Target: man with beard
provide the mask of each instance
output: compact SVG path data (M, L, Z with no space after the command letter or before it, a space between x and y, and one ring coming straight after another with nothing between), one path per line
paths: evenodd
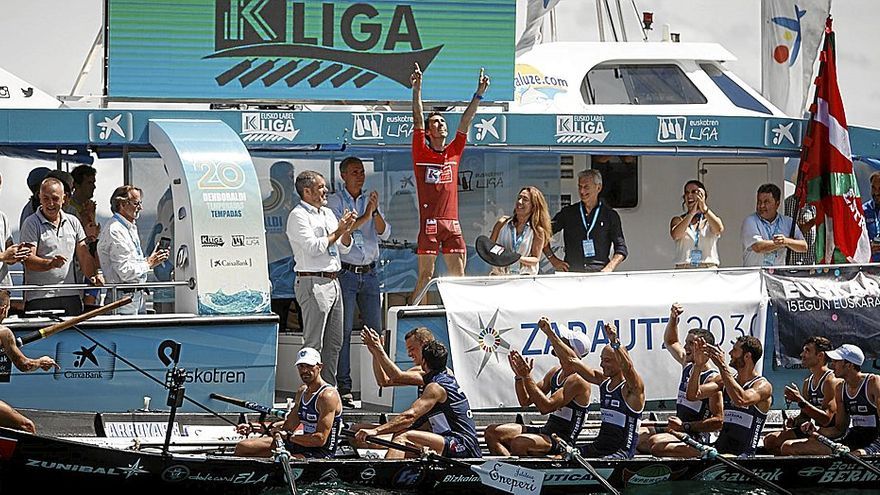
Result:
M371 436L394 433L393 441L414 446L420 449L429 449L445 457L456 458L482 458L472 413L467 398L454 377L447 372L448 353L443 344L435 340L423 345L421 366L424 371L425 388L419 398L406 410L392 420L373 429L361 429L356 434L356 440L363 443ZM396 459L412 457L412 453L391 449L386 458ZM430 431L421 430L420 426L430 424Z
M826 437L835 438L843 435L840 443L849 448L852 454L859 456L880 454L880 375L862 372L861 367L864 363L864 354L860 348L852 344L844 344L836 349L825 352L834 375L843 381L838 383L834 392L836 400L840 406L835 417L834 425L827 428L819 428L818 432ZM832 450L815 439L811 438L802 441L803 445L798 447L806 454L827 455ZM811 421L803 425L804 432L812 432L815 428Z
M724 419L720 434L715 446L719 453L740 456L749 456L754 455L768 413L772 403L772 386L767 379L757 374L755 367L763 355L761 342L755 337L745 335L738 338L730 352L730 365L736 372L735 376L724 361L724 357L720 348L709 344L703 339L696 339L693 353L694 365L703 368L710 359L721 372L701 385L698 375L693 373L688 381L687 400L702 400L718 392L723 390L724 404Z
M839 406L835 398L834 392L840 380L833 377L833 373L826 365L826 353L832 349L830 339L818 336L811 336L805 341L800 355L803 366L811 371L804 380L800 392L793 383L785 388L785 401L796 403L802 412L795 418L786 420L787 429L769 433L764 438L764 447L773 455L794 455L809 454L809 451L802 451L807 436L799 427L804 423L811 420L823 428L832 424Z
M515 375L515 390L520 406L525 407L534 404L540 413L549 415L546 423L541 426L530 426L514 423L488 425L484 434L490 454L506 456L531 456L561 453L560 446L553 436L557 436L573 446L583 426L590 400L590 385L576 373L566 372L561 365L554 365L538 384L531 376L534 360L527 361L514 349L508 356L511 367ZM581 358L589 352L589 344L584 333L565 329L560 331L561 340ZM539 326L549 326L549 321L543 317L539 322Z
M283 422L277 422L270 427L269 435L240 441L235 448L235 455L249 457L271 457L274 445L274 433L280 432L291 455L298 458L330 458L334 456L343 425L342 420L342 404L337 389L324 381L321 377L322 364L320 352L312 348L304 347L299 351L296 366L303 384L297 392L294 402L294 407ZM239 433L245 435L254 431L251 424L243 424L236 427ZM295 433L302 424L302 434Z
M547 319L543 317L538 325L550 342L560 361L564 373L570 374L577 373L588 382L599 386L602 421L598 435L595 440L581 447L581 452L585 457L630 458L634 456L638 441L639 424L645 403L645 391L643 379L635 369L626 349L619 340L616 327L612 324L606 323L604 328L609 344L605 346L601 352L601 371L590 367L582 362L577 352L566 344L552 329Z
M723 421L723 403L721 391L712 394L707 398L697 401L687 400L687 387L691 376L698 377L700 385L717 375L717 371L709 368L707 364L696 366L693 357L694 341L699 338L703 339L711 345L715 342L712 333L704 329L693 329L689 330L683 347L678 340L678 326L683 309L681 305L676 303L671 306L669 321L666 328L664 339L667 350L677 362L683 366L676 404L676 415L668 417L667 430L671 432L682 432L702 443L709 443L710 439L709 433L717 431L721 428ZM658 457L695 457L699 455L697 451L680 440L672 433L663 433L647 434L643 432L640 438L639 450L645 453L650 453Z

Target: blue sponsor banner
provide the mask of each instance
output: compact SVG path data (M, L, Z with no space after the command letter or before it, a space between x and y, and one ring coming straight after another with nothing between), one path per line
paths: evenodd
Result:
M360 2L339 1L247 0L182 0L175 2L145 2L141 0L108 0L108 91L110 98L181 100L285 100L408 101L411 96L410 76L417 62L425 74L423 97L427 100L468 100L482 66L494 80L486 100L512 101L513 94L514 47L516 0L367 0Z
M163 383L166 369L158 357L157 349L164 340L169 339L183 343L179 365L187 370L186 395L218 411L236 410L233 406L210 400L209 393L217 393L270 404L274 398L277 338L277 325L268 318L242 319L240 324L218 322L213 324L192 326L153 324L108 329L104 328L84 329L96 342L70 330L26 346L26 352L31 356L49 355L62 367L59 371L22 373L16 370L0 380L0 392L4 400L15 407L73 411L108 411L123 412L143 407L145 397L151 397L151 409L166 410L167 390L114 356L110 351L133 363ZM187 400L182 411L202 411Z

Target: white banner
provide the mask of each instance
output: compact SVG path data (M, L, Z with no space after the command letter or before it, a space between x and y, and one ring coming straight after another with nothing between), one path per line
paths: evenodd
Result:
M527 0L526 26L516 46L516 55L519 55L531 49L540 39L544 17L562 0Z
M809 89L813 81L813 68L824 31L825 21L830 11L831 0L763 0L762 5L762 93L771 102L792 117L802 117L806 108Z
M591 343L591 353L584 358L589 366L599 368L600 351L607 341L604 331L604 322L614 322L619 329L620 341L629 350L636 368L645 382L648 400L676 398L681 368L663 347L663 336L671 304L678 301L685 307L678 333L682 340L687 329L708 328L725 351L729 351L736 337L751 334L764 341L767 298L759 270L728 272L687 271L655 273L619 273L588 275L561 275L532 278L502 277L486 279L444 278L438 284L446 311L454 372L473 408L518 407L514 386L514 376L507 361L508 352L514 348L526 358L535 360L534 378L539 379L558 361L550 352L549 343L538 328L537 321L546 315L556 326L586 333ZM594 387L593 402L599 399Z

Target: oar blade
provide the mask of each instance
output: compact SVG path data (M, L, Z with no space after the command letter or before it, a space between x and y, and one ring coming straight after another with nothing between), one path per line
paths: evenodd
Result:
M491 460L479 465L472 465L471 469L479 476L483 484L515 495L537 495L541 493L544 477L544 472L493 460Z

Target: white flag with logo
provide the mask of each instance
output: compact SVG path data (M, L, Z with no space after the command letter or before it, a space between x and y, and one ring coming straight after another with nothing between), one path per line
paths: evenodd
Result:
M762 93L771 102L787 114L794 117L802 117L807 105L807 100L813 77L813 68L822 38L825 20L830 12L831 0L763 0L762 5L763 30L762 35Z
M519 55L529 50L538 42L544 17L562 0L528 0L526 19L526 26L516 46L516 55Z

